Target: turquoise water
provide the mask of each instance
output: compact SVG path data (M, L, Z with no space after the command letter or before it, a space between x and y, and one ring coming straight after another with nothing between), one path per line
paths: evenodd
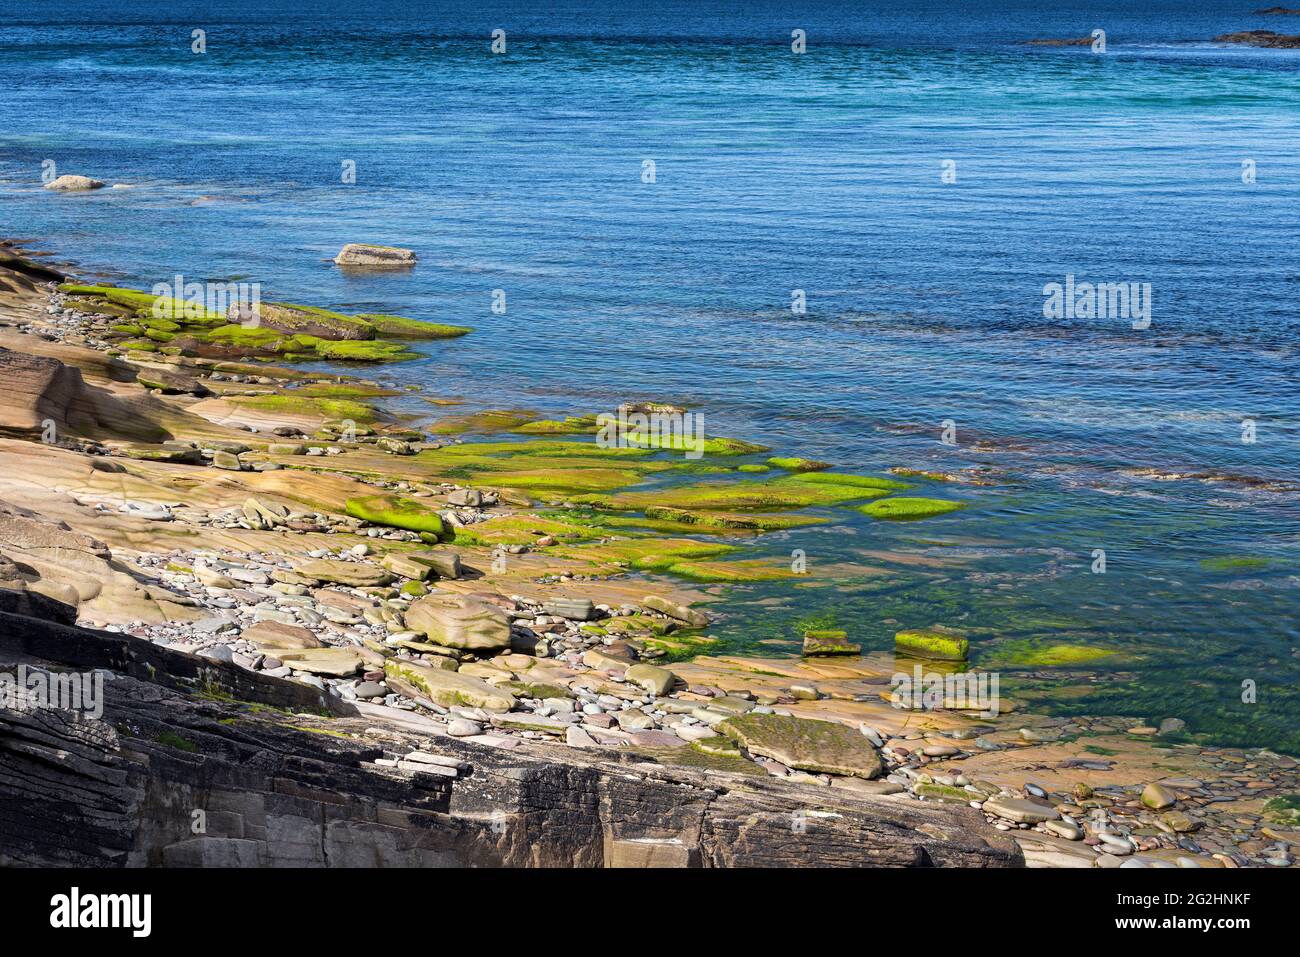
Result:
M1297 210L1300 206L1300 52L1227 48L1206 41L1231 29L1299 30L1244 3L1056 4L992 1L966 5L820 2L792 14L784 4L679 3L629 10L613 3L417 4L206 4L0 3L0 234L24 237L115 281L145 286L172 278L260 281L264 297L467 324L478 331L381 374L489 406L527 406L548 414L609 410L625 398L677 401L704 413L709 432L748 438L855 470L988 468L989 485L944 484L926 492L968 501L965 512L915 523L878 523L838 510L835 524L761 540L758 553L837 569L835 588L737 588L718 633L735 648L787 636L808 616L832 616L869 647L886 647L897 625L956 624L972 629L977 661L1009 668L1026 642L1086 644L1123 652L1121 666L1088 665L1050 685L1085 696L1055 706L1182 718L1215 740L1299 749L1300 566ZM1070 274L1082 281L1151 283L1151 328L1135 331L1126 319L1044 319L1044 286ZM350 278L323 262L350 240L415 247L421 264L405 276ZM133 188L62 197L40 190L41 162ZM1025 38L1082 36L1105 28L1108 51L1024 47ZM490 54L492 29L507 30L507 54ZM207 54L190 53L192 29L207 30ZM1244 679L1258 682L1258 704L1239 701ZM807 31L807 53L790 52L793 28ZM793 289L806 291L807 313L790 312ZM492 313L492 290L506 290L507 313ZM956 446L939 442L943 421L956 424ZM1107 574L1091 573L1096 548L1107 552ZM356 162L357 183L340 182L343 161ZM1257 442L1240 441L1244 418L1256 422ZM1254 160L1257 181L1242 182L1242 160ZM943 161L955 160L956 183L942 182ZM655 183L642 183L643 161L655 161Z

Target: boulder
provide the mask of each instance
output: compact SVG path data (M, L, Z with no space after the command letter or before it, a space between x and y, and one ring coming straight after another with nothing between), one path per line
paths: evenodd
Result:
M408 557L413 560L427 565L438 578L453 580L461 578L463 573L459 554L451 551L423 551L410 553Z
M851 776L867 779L878 777L882 773L883 767L879 752L864 736L854 729L839 723L772 714L757 714L753 712L728 718L718 725L718 730L735 740L752 755L769 758L789 767L807 771Z
M1143 790L1141 796L1141 802L1145 807L1155 810L1163 810L1173 806L1177 801L1176 795L1158 783L1149 783Z
M429 666L425 663L403 658L388 658L385 663L386 680L391 687L400 692L427 699L440 706L450 708L455 707L478 708L491 712L508 712L515 704L515 697L507 690L497 688L479 679Z
M640 663L629 666L624 674L624 679L657 696L663 696L672 688L676 680L676 676L668 669L648 664Z
M337 560L321 559L306 562L296 567L297 574L319 582L327 582L356 587L376 587L388 584L393 580L392 574L383 569L375 566Z
M710 621L709 617L704 613L681 604L659 596L651 595L645 597L640 603L645 607L659 612L677 620L684 622L693 627L707 627Z
M347 515L373 524L433 535L441 538L447 534L440 516L418 500L392 495L379 494L345 499L344 509Z
M88 191L103 188L105 183L85 176L69 174L60 176L45 185L46 189L58 191Z
M201 397L213 395L212 391L196 378L169 370L150 368L138 368L137 373L137 381L146 388L160 390L166 394L189 394Z
M343 266L378 268L401 268L413 266L418 260L414 251L409 249L358 243L345 244L333 261L338 265Z
M510 620L501 608L475 598L461 596L434 594L417 599L404 615L407 628L425 634L430 642L447 647L479 651L502 650L510 646Z

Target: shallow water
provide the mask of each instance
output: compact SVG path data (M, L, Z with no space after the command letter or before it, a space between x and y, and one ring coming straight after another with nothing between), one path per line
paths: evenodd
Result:
M1300 208L1300 52L1225 48L1205 41L1230 29L1293 31L1285 18L1251 17L1251 3L1069 3L1047 12L1020 0L908 4L821 2L791 15L784 3L558 4L318 4L310 17L289 3L0 4L0 234L26 237L113 280L147 287L173 277L260 281L264 297L474 325L472 337L421 347L428 357L381 374L477 402L558 412L609 411L623 398L680 401L705 414L710 433L746 437L852 469L990 467L993 486L937 486L971 508L918 523L880 523L837 509L837 524L761 539L758 553L841 569L837 586L735 588L719 633L732 648L767 649L808 617L832 615L869 647L887 647L895 626L942 622L971 628L979 661L998 662L1016 639L1101 645L1127 654L1118 677L1100 682L1055 706L1160 718L1174 713L1218 740L1298 750L1300 515L1294 490L1245 481L1155 480L1148 471L1300 482L1296 208ZM1044 319L1044 286L1070 274L1082 281L1151 283L1151 328L1136 331L1126 319ZM350 278L323 262L348 240L413 246L422 260L409 275ZM62 197L40 190L41 162L133 187ZM1104 27L1109 50L1026 48L1024 38L1085 36ZM1263 566L1203 567L1227 556L1268 559ZM490 55L488 34L507 29L508 54ZM189 53L193 28L207 29L207 55ZM807 30L808 53L790 53L790 30ZM1240 703L1242 680L1259 683L1259 703ZM807 314L790 313L792 289L807 291ZM943 420L954 421L957 446L939 443ZM492 289L506 290L506 314L490 311ZM340 182L342 161L356 161L357 184ZM1241 442L1242 419L1256 421L1258 441ZM1096 548L1107 552L1107 574L1091 573ZM1242 160L1256 162L1257 182L1242 183ZM640 181L645 159L656 161L656 182ZM956 161L956 183L939 178L947 159ZM845 562L882 571L855 577Z

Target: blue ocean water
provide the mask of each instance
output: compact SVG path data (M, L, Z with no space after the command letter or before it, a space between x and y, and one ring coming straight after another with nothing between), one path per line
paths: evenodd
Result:
M835 617L869 647L886 647L897 624L964 624L991 663L1021 644L1081 643L1122 650L1124 668L1042 706L1182 717L1218 739L1299 749L1300 422L1297 211L1300 207L1300 51L1221 46L1212 36L1248 28L1300 33L1300 18L1253 16L1259 0L1031 3L1026 0L777 3L443 2L0 2L0 235L30 238L89 273L144 287L173 277L259 281L265 298L471 324L477 332L379 374L488 407L524 405L551 414L610 410L626 398L677 401L705 414L708 429L860 470L989 468L990 485L937 488L971 505L956 515L898 525L838 514L834 526L765 538L756 548L776 558L804 548L811 563L840 569L834 588L753 587L732 592L719 633L740 648L792 634L801 619ZM1076 280L1151 284L1151 327L1138 330L1126 319L1045 319L1044 285ZM349 240L415 247L421 264L405 275L351 278L324 262ZM43 160L130 188L56 196L40 189ZM1105 29L1108 49L1027 47L1025 39L1085 36ZM1240 702L1241 681L1258 682L1259 703ZM506 54L490 52L492 30L506 30ZM206 54L191 53L192 30L206 30ZM492 313L492 290L506 290L507 312ZM807 313L791 312L792 290L805 291ZM806 31L806 53L791 52L794 29ZM1091 572L1097 548L1107 551L1107 573ZM957 445L939 442L945 420L954 423ZM341 181L344 161L356 163L356 184Z

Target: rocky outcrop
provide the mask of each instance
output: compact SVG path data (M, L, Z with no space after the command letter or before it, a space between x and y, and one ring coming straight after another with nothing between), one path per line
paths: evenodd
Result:
M525 742L504 748L491 734L459 739L435 733L436 725L415 715L367 705L359 717L315 718L301 712L335 708L329 701L304 699L313 689L150 645L140 640L0 613L0 670L62 665L108 669L100 717L76 716L64 709L0 706L0 865L137 866L778 866L1018 866L1024 861L1015 844L968 809L893 800L713 770L660 764L652 752L590 753Z
M1293 49L1300 48L1300 35L1285 35L1266 30L1250 30L1219 35L1214 38L1215 42L1241 44L1269 48L1280 48Z
M57 191L88 191L103 188L105 183L85 176L68 174L60 176L45 185L46 189Z
M0 392L0 435L31 439L51 436L58 438L71 434L128 436L158 442L166 436L163 430L126 403L106 391L86 385L80 371L53 357L28 354L0 347L0 380L5 386Z

